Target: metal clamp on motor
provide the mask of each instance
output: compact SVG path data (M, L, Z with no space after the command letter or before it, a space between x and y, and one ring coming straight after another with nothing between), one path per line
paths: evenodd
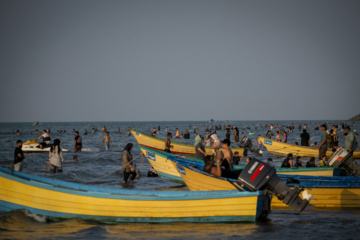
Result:
M312 196L305 190L297 188L291 189L277 176L275 168L257 159L253 158L245 167L240 174L237 180L240 186L250 191L264 190L268 191L272 193L280 200L295 210L299 212L303 211L308 204ZM304 199L299 198L299 193L303 191L302 195Z

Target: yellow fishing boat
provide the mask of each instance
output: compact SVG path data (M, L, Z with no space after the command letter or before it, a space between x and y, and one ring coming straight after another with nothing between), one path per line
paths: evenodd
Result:
M311 204L318 208L360 208L360 177L326 177L278 175L282 180L293 179L300 182L296 184L291 184L288 186L304 186L310 194L312 194L315 199L311 200ZM193 167L182 164L180 161L176 161L176 158L170 157L169 161L171 160L173 165L178 171L188 188L192 191L208 191L235 190L241 188L234 179L218 178ZM271 205L272 209L288 208L287 206L276 198L273 198Z
M269 213L269 197L264 191L250 192L229 191L213 192L167 191L144 191L113 188L105 188L85 185L46 178L0 168L0 211L26 210L33 214L44 216L51 220L76 218L94 220L107 223L118 222L195 222L255 222Z
M168 158L170 156L174 157L178 156L178 155L160 151L145 147L139 146L140 149L149 162L156 171L160 177L175 182L183 184L185 183L176 169ZM321 168L276 168L277 174L292 175L319 176L337 176L341 173L339 168L323 167ZM203 161L198 159L192 158L188 156L182 156L181 161L187 164L193 165L197 165L197 167L201 167L205 164ZM235 165L233 169L242 169L245 167L240 165Z
M291 144L286 143L278 142L274 140L268 139L262 137L258 137L263 145L264 145L269 152L271 154L277 157L281 157L285 156L290 153L291 153L296 156L307 157L313 157L318 158L319 156L319 149L317 148L312 147L302 146ZM353 152L353 157L357 159L360 158L360 151L358 150ZM327 158L330 158L332 154L332 150L330 148L326 153Z
M133 130L131 130L131 132L140 146L142 146L161 151L163 151L165 147L165 140L163 139L158 138ZM174 141L170 142L174 147L171 151L172 153L177 154L189 154L193 155L195 154L195 150L194 146L190 144L178 143ZM240 156L242 156L245 149L241 148L232 148L232 151L238 151ZM205 148L207 154L212 154L212 150L209 146Z

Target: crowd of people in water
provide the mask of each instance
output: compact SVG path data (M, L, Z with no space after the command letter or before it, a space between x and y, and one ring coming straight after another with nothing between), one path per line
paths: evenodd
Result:
M193 127L193 133L195 136L195 158L202 159L205 163L203 171L218 177L236 178L241 170L232 171L234 165L238 165L241 161L245 160L245 164L251 161L246 149L241 155L238 151L232 151L231 147L231 135L233 135L233 143L238 143L243 136L252 135L256 134L251 130L264 129L268 129L265 138L270 139L275 138L275 141L286 143L288 142L287 133L294 133L295 129L294 123L288 126L276 124L267 124L263 125L255 124L251 124L242 128L245 130L240 133L238 126L228 125L220 125L202 126L205 131L204 136L200 135L201 128L195 125ZM306 163L305 167L324 167L328 166L328 160L326 156L326 151L330 148L334 153L339 147L339 141L341 137L338 132L345 131L343 135L345 142L344 148L351 154L358 148L357 141L358 135L356 131L352 131L348 123L340 122L339 125L333 124L330 130L327 130L327 124L314 124L311 128L304 124L298 124L298 131L301 132L300 137L300 146L315 147L319 149L318 164L315 163L315 158L313 157ZM38 130L34 131L36 135L40 135L34 139L43 141L38 146L40 149L49 148L49 161L45 167L46 172L54 173L58 172L62 172L62 165L65 164L60 139L55 139L51 144L50 129L44 129L41 134ZM139 171L136 167L132 154L133 144L129 142L122 151L122 171L124 175L123 183L127 182L129 178L133 180L139 175ZM164 151L170 153L174 146L171 144L171 140L177 138L190 139L190 132L187 128L182 134L178 128L175 128L175 136L173 136L168 127L165 127L166 137L165 142ZM25 158L22 148L22 140L17 140L16 145L12 170L21 171L22 162ZM90 130L84 129L84 135L101 131L105 133L101 145L105 147L105 150L109 150L111 145L115 147L110 136L110 133L105 126L100 130L93 128ZM294 161L292 153L288 153L287 157L282 162L281 167L286 168L303 168L302 157L298 155ZM75 136L73 146L73 152L81 152L82 148L82 139L79 132L74 129L72 131ZM319 145L316 141L311 145L311 138L309 132L313 132L317 135L320 128L321 139ZM155 137L160 130L160 126L151 129L151 135ZM225 138L221 141L218 139L217 132L224 130ZM155 169L150 169L147 176L157 176ZM130 128L122 132L120 128L117 129L117 133L126 133L130 135ZM209 146L212 150L212 154L208 155L204 149ZM258 138L255 144L260 149L261 143ZM273 159L268 157L267 162L273 165ZM73 162L78 162L78 157L74 155ZM13 130L14 134L20 135L20 131ZM65 133L67 130L57 130L58 133ZM296 141L294 145L299 145Z

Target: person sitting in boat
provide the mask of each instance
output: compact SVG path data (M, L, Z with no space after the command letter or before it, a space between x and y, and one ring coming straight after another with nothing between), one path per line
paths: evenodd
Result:
M172 153L171 152L171 150L169 150L175 146L171 145L171 141L172 135L169 131L169 133L167 133L167 138L165 140L165 147L164 152Z
M293 154L291 153L290 152L284 160L281 166L283 168L292 168L293 166Z
M299 155L296 159L295 167L300 168L302 168L302 160L300 156Z
M49 154L50 172L50 173L54 173L58 172L58 173L62 172L62 164L65 164L62 150L60 146L60 141L59 139L55 139L50 149ZM46 167L46 171L47 173L47 169L48 163Z
M328 167L329 166L328 163L326 155L323 155L323 156L319 162L318 165L318 167Z
M47 130L44 129L43 132L43 134L34 140L38 140L42 138L43 140L44 141L40 143L40 148L43 149L43 148L48 146L49 144L50 146L50 141L51 141L49 133L48 134Z
M198 135L195 138L195 144L194 142L195 152L195 158L199 159L204 160L204 157L207 156L204 145L203 146L204 138L202 136Z
M309 167L316 167L315 162L315 158L313 157L311 157L309 161L306 163L306 167L308 168Z
M317 142L314 142L313 146L311 146L317 148Z
M132 143L128 143L125 147L122 154L122 171L124 175L124 178L122 183L126 183L130 175L130 180L134 180L136 177L136 170L133 163L131 151L133 147L133 145Z

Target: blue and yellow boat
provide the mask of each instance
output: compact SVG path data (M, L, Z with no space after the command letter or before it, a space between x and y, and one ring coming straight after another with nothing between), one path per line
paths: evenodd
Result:
M269 209L265 208L269 203L269 197L263 191L253 192L225 191L218 192L162 191L143 191L97 187L46 178L0 168L0 211L9 211L23 209L35 214L45 216L51 220L76 218L96 220L102 222L145 222L149 223L160 222L255 222L268 214Z
M162 178L175 182L179 183L184 184L183 180L177 171L172 164L168 159L168 157L175 157L179 155L173 154L148 148L147 147L139 146L140 149L144 155L148 160L152 166ZM323 167L325 168L276 168L277 174L292 175L320 176L335 176L339 175L341 169L337 168ZM187 156L183 156L177 159L187 164L198 165L201 169L204 164L202 160L197 159ZM240 165L235 165L233 169L242 169L245 167Z
M135 130L131 130L131 132L135 138L138 143L138 145L157 150L162 151L164 150L165 146L165 141L166 140L151 136ZM193 145L189 144L180 143L173 141L171 143L174 147L175 148L171 149L172 153L177 154L187 154L194 155L195 153L195 149ZM244 148L232 148L233 151L238 151L240 156L242 156L244 151ZM212 149L209 147L205 147L205 150L207 154L212 154Z
M297 182L288 184L289 187L305 187L310 194L312 194L315 199L311 200L311 204L318 208L360 208L360 177L325 177L305 176L283 175L277 175L286 183L290 178L292 182ZM169 160L178 171L189 189L193 191L210 191L233 190L241 188L234 179L219 178L188 165L184 164L179 158L173 157L169 157ZM271 204L272 209L277 209L288 208L285 204L274 197Z

